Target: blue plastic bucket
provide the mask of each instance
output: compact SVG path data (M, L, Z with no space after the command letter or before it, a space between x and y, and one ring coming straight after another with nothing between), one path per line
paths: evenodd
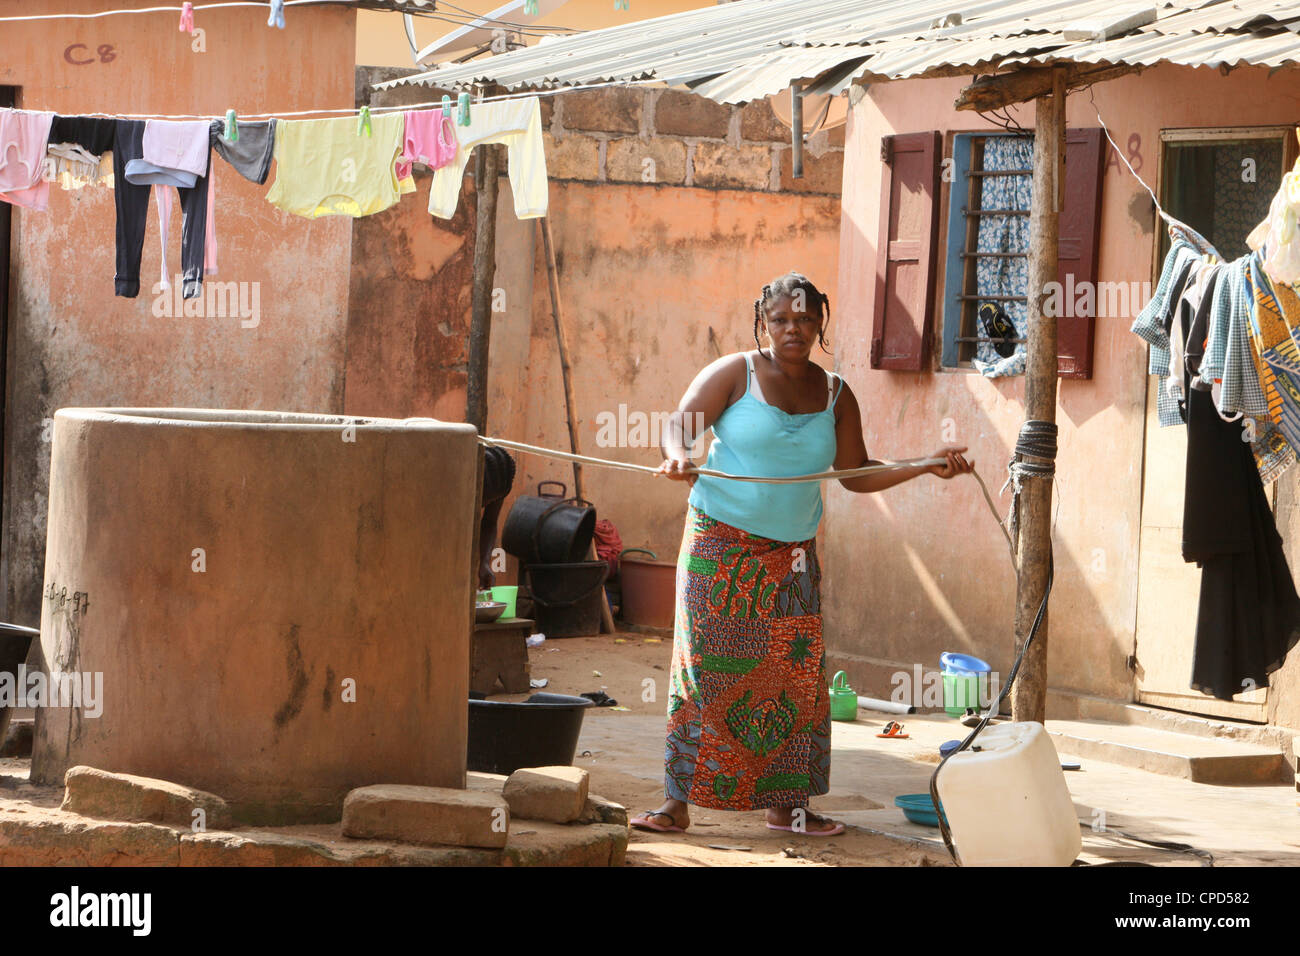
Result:
M951 716L962 717L968 708L980 709L981 705L980 696L981 677L986 687L991 669L987 663L972 656L945 651L940 658L945 713Z

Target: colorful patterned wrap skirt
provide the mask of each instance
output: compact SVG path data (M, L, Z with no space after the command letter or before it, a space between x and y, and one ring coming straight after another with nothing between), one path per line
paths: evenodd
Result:
M665 763L665 795L701 807L735 810L806 806L809 796L828 792L830 764L830 721L819 591L820 575L814 540L791 543L763 538L718 521L690 506L677 569L677 600Z

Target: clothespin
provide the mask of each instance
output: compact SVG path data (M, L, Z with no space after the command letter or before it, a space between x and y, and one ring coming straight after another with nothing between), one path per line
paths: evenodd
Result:
M360 111L358 119L357 135L372 136L371 119L370 110L368 106L363 106Z
M451 99L450 99L449 95L442 95L441 106L444 118L450 118L452 111Z
M225 119L224 138L231 142L238 142L238 137L237 120L236 111L232 108L226 112Z
M194 29L193 4L187 0L182 5L182 10L180 18L179 31L193 34Z
M284 7L284 0L271 0L271 8L270 15L267 22L267 26L274 26L283 29L285 28Z
M466 92L461 92L458 98L458 110L457 121L460 126L469 126L471 121L470 102L470 95Z
M525 14L534 16L538 14L538 4L537 0L525 0L524 9Z
M629 0L614 0L614 10L623 10L625 11L629 9Z

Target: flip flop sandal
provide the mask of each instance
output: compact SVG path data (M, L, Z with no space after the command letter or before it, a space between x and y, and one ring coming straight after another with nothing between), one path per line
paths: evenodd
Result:
M884 728L884 732L876 734L877 737L886 738L910 739L910 735L903 732L903 725L895 721L889 721Z
M677 825L674 817L669 813L662 811L647 811L629 821L629 826L637 829L655 832L674 832L683 833L686 829ZM649 817L663 816L672 821L673 826L665 827L651 822Z
M845 833L845 825L841 822L835 822L833 828L826 830L810 830L805 828L798 830L791 826L784 826L774 825L769 822L765 825L771 830L795 833L801 836L820 837L829 837ZM813 817L813 822L832 822L821 817Z

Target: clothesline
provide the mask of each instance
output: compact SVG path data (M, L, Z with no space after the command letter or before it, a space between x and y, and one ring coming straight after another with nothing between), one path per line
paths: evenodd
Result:
M375 114L437 108L443 104L440 99L421 103L386 106L371 106L344 108L315 108L306 110L237 114L239 120L281 119L319 115L359 115L364 108ZM488 96L478 95L472 101L474 105L499 102L509 102L614 86L633 87L661 82L656 79L631 82L610 81L519 93ZM150 113L138 114L97 112L80 110L65 114L61 111L47 108L36 109L26 106L21 109L36 112L53 112L57 114L127 119L194 120L215 120L224 118L224 113L180 114ZM17 111L18 107L6 107L11 111Z
M94 19L117 15L168 12L184 13L184 7L180 5L170 5L143 8L117 9L88 13L59 13L0 17L0 22L30 21L60 19ZM271 5L266 2L253 2L253 0L227 0L227 2L196 4L190 6L194 12L211 9L234 7L256 7L266 11ZM320 5L321 0L284 0L284 7L302 5Z
M480 15L451 4L443 4L437 8L437 15L432 15L433 9L416 14L427 18L468 25L485 22L495 23L513 29L569 31L569 28L559 28L533 23L527 24ZM186 13L185 5L166 5L143 8L115 9L90 13L60 13L21 15L0 17L0 22L15 22L72 19L99 19L112 16L154 13ZM226 0L226 2L191 4L188 12L192 13L223 8L252 7L265 11L273 9L273 5L265 0ZM328 5L328 0L283 0L282 7L305 5L321 6Z

